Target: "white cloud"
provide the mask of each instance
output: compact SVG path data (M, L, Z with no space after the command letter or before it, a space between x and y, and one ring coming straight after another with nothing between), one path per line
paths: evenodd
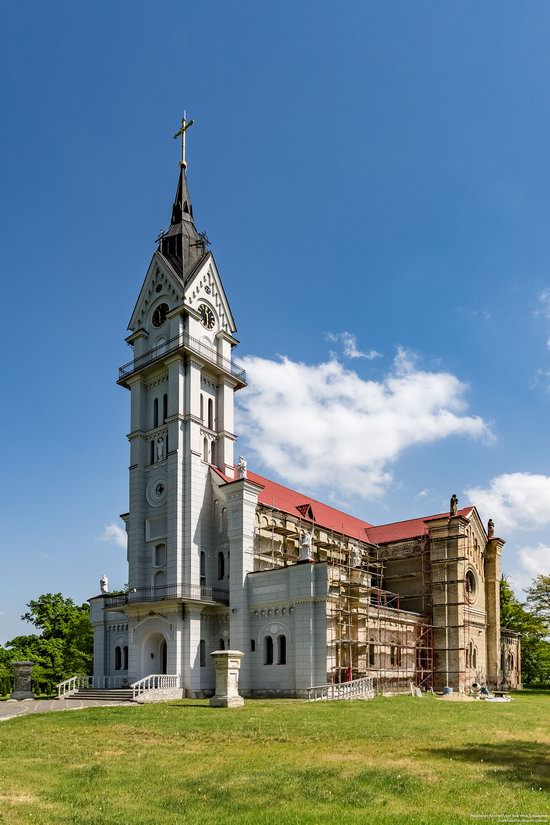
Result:
M477 438L490 436L490 429L481 417L466 415L466 385L450 373L420 371L413 355L401 347L389 373L381 381L364 380L340 364L335 357L318 365L307 365L283 357L277 361L254 357L245 358L250 384L246 393L238 394L238 429L247 435L247 443L266 468L295 485L301 485L313 491L326 491L366 498L380 495L391 480L389 466L404 450L416 444L433 442L455 434Z
M374 350L366 352L359 350L356 336L351 333L345 331L341 333L326 333L325 337L329 340L335 342L341 341L345 357L352 359L364 358L368 360L373 360L382 357L381 353Z
M475 504L485 517L492 518L495 522L497 533L518 528L523 529L535 529L550 523L550 476L517 472L497 476L491 480L488 487L473 487L466 490L466 494L471 502Z
M526 597L520 592L532 584L533 579L540 574L548 575L550 572L550 547L542 542L537 545L522 547L514 552L515 562L510 577L511 581L517 590L519 590L518 597L523 599Z
M115 523L114 523L104 525L104 529L101 535L97 539L97 540L108 543L117 545L125 550L127 546L127 535L125 530Z
M540 305L538 309L534 311L533 315L537 316L541 315L546 318L550 320L550 288L546 288L538 295L539 305Z

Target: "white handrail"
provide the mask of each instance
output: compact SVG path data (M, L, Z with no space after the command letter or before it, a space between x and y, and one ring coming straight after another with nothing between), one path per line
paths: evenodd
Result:
M135 682L130 685L133 691L133 700L136 702L137 698L148 692L160 691L162 690L179 687L180 676L171 674L151 674Z
M98 690L129 688L127 677L123 676L93 676L78 674L56 685L58 696L59 699L66 698L72 695L81 689L88 689L92 688Z
M362 677L362 678L342 683L327 684L320 686L315 686L307 689L307 697L308 701L324 700L345 700L357 698L374 698L374 692L373 677Z
M80 674L69 678L56 685L58 695L58 699L63 699L73 694L81 688L86 688L90 686L90 683L93 677Z

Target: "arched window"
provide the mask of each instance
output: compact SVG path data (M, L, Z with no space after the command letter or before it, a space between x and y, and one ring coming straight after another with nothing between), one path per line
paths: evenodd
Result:
M465 652L466 664L466 668L469 668L470 666L470 652L468 647L467 647Z
M159 407L158 398L155 398L154 401L153 423L154 428L158 427L159 423Z
M225 569L224 571L225 566L224 561L224 554L220 551L217 556L218 572L218 580L224 579Z
M200 418L202 423L204 423L204 397L202 393L201 392L200 399Z
M168 396L166 392L163 396L163 423L165 422L167 417L168 417Z
M201 587L206 586L206 559L205 552L201 550L200 555L200 583Z
M273 638L269 635L264 638L264 665L273 665Z
M279 635L277 641L277 664L282 665L286 665L286 635Z
M154 562L155 566L160 567L165 566L166 562L166 544L159 544L155 546L154 553Z
M474 647L473 652L473 657L472 664L473 668L476 668L477 666L477 649L478 648Z
M150 445L150 464L154 464L155 462L155 442L153 438L149 443Z
M214 440L212 440L210 446L210 462L211 464L215 464L215 450L216 444Z
M208 463L208 439L205 437L203 441L203 460Z
M200 667L206 667L206 644L204 639L201 638L199 648L199 655Z
M155 591L159 591L156 595L162 598L165 594L166 590L166 575L163 570L159 570L155 575L154 580L154 585Z
M390 647L390 665L395 667L396 663L396 647L393 643Z
M126 644L123 648L123 661L122 668L125 670L129 669L128 668L128 647Z
M397 643L396 650L396 661L397 667L401 667L402 663L402 650L401 646Z
M115 670L120 670L121 668L121 649L118 645L115 648Z
M372 667L375 665L375 646L374 639L371 638L369 642L368 649L368 654L369 666Z
M213 399L209 397L208 402L208 421L207 425L210 430L214 429L214 422Z
M223 638L221 638L219 639L218 648L220 650L224 650L225 648L225 643Z

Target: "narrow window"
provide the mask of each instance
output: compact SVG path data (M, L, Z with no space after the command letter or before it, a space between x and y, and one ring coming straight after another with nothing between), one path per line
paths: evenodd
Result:
M165 393L163 396L163 423L165 422L167 417L168 417L168 395Z
M208 400L208 428L212 430L214 427L213 401L210 397Z
M204 397L202 393L201 392L200 399L200 418L202 423L204 423Z
M210 448L211 452L210 458L210 462L211 464L215 464L215 442L216 441L212 440Z
M203 460L208 463L208 439L205 437L203 441Z
M396 647L393 643L390 647L390 665L395 667L396 663Z
M150 464L154 464L155 462L155 442L153 438L149 443L150 443Z
M473 653L473 668L476 668L477 666L477 648L474 648Z
M469 668L470 666L470 659L469 648L466 648L466 668Z
M509 659L509 667L510 671L512 671L514 667L514 658L513 654L510 654Z
M159 424L159 407L158 398L155 398L154 401L153 428L157 428Z
M370 667L374 667L375 663L375 648L374 639L371 638L369 643L368 650L369 665Z
M501 654L500 664L501 670L503 673L505 670L505 655L503 651Z
M199 651L200 667L205 667L206 665L206 644L204 639L201 639L200 642Z
M121 668L121 649L118 645L115 648L115 670L120 670Z
M164 567L166 564L166 544L160 544L155 546L155 566L160 567Z
M264 639L264 665L273 665L273 640L271 636L266 636Z
M250 650L251 652L255 652L256 646L255 640L251 638L250 643Z
M224 569L225 566L224 561L224 556L223 552L219 552L217 557L218 567L218 580L222 580L224 577L225 570Z
M123 664L122 666L124 670L128 670L128 647L126 644L123 648Z
M225 649L225 645L223 637L219 639L218 648L219 650L223 650Z
M402 663L402 650L400 645L398 644L396 647L396 663L398 667L401 667Z
M277 663L280 665L286 665L286 635L280 635L277 640L278 644L278 650Z
M201 587L206 587L206 561L205 552L201 550L200 557L200 583Z

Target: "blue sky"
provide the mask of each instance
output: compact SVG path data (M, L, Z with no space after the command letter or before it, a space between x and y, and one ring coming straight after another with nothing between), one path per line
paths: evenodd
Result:
M102 571L115 587L125 583L124 550L100 538L127 508L129 394L115 385L117 367L131 357L123 337L159 230L167 225L177 174L178 147L172 139L184 107L195 120L189 143L189 179L198 227L207 231L238 323L238 360L246 362L253 382L241 405L239 447L255 469L341 504L374 524L443 510L455 491L463 504L473 499L506 539L503 566L520 589L536 571L550 569L550 467L548 452L550 397L550 109L548 105L550 9L544 2L344 2L158 2L76 3L4 2L0 35L1 152L4 339L2 509L4 573L0 587L0 642L24 630L18 619L29 599L52 590L83 600L96 592ZM300 443L298 447L272 425L277 404L268 375L277 381Z

